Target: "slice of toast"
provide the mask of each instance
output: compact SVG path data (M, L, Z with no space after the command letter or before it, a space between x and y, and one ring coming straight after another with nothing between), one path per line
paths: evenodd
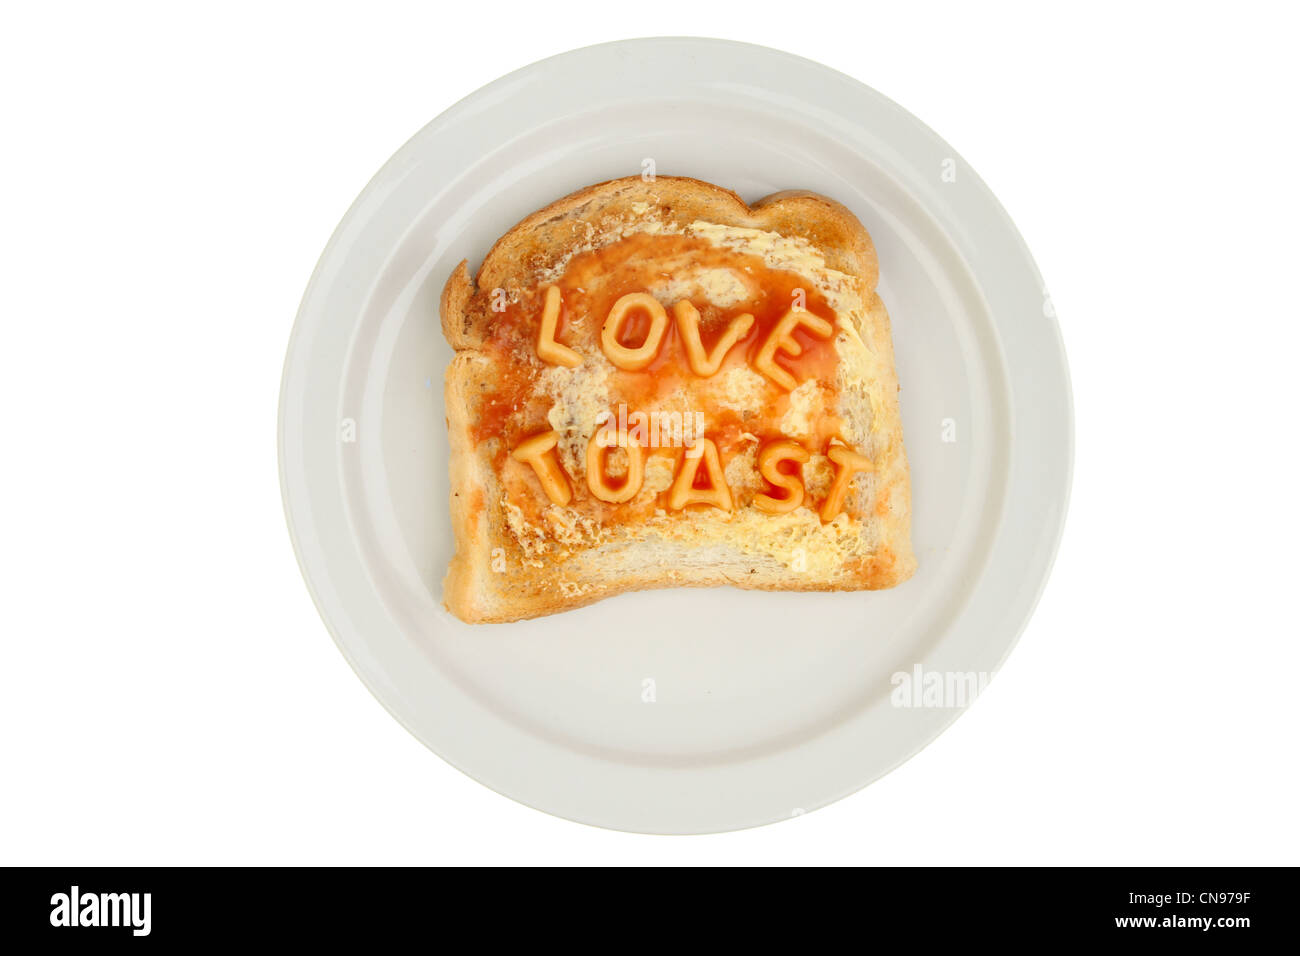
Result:
M903 446L888 314L875 292L878 262L870 236L850 211L830 199L807 192L779 192L750 207L728 190L690 178L630 178L601 183L565 197L521 221L492 247L473 281L464 261L447 280L440 305L444 333L456 352L445 379L455 553L443 584L446 607L467 623L510 621L563 611L632 589L725 585L766 590L851 590L889 588L912 575L909 472Z

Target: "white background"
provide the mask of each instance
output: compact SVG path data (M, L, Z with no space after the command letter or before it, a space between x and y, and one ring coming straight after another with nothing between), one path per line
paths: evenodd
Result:
M1297 768L1297 348L1300 200L1295 23L1278 7L1094 4L1069 18L1042 5L822 4L554 3L538 4L212 5L205 14L169 6L7 8L0 26L0 276L4 597L0 618L0 863L800 863L1299 864ZM607 40L661 34L714 35L779 47L846 71L892 98L944 136L999 196L1033 251L1055 302L1071 363L1077 410L1077 459L1071 512L1055 573L1019 646L974 708L911 762L852 798L775 827L710 837L660 838L604 832L549 817L490 792L431 755L367 693L328 638L299 576L283 521L274 453L280 367L299 296L335 223L386 157L438 112L496 76L558 51Z

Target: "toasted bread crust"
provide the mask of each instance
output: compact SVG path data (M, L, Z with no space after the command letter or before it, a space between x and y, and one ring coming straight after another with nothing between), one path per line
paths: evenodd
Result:
M579 607L625 591L660 587L730 585L752 589L821 591L888 588L909 577L916 566L910 543L910 484L903 447L888 314L874 291L879 271L874 247L866 231L848 209L825 197L805 191L781 192L748 207L734 192L690 178L660 177L648 182L636 177L596 184L559 200L525 218L495 243L472 281L465 261L451 273L441 296L443 334L458 352L446 373L445 392L451 459L451 517L458 547L444 582L444 601L451 611L467 622L511 621ZM486 345L497 317L488 300L494 295L514 299L532 290L579 248L597 248L625 236L631 219L651 220L659 230L687 230L700 223L762 231L806 242L832 270L852 278L863 305L854 330L874 358L870 413L875 466L869 512L860 518L872 547L816 573L791 573L789 563L761 550L743 553L710 535L706 521L698 533L603 539L599 545L576 548L537 568L523 561L507 517L493 460L501 449L475 440L485 397L500 374ZM794 532L819 547L803 525Z

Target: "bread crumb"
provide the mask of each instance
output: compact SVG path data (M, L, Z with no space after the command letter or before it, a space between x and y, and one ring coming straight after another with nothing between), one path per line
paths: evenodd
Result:
M724 475L726 482L734 497L739 498L748 498L755 492L764 490L766 483L759 473L757 463L757 444L747 444L744 450L734 454L724 467Z
M813 423L824 414L820 385L817 379L807 379L788 394L788 409L781 419L778 427L781 433L791 438L800 439L808 437L812 434Z
M767 398L768 380L762 375L746 365L737 365L717 375L716 384L709 389L714 402L721 408L739 412L752 411L757 412L762 408Z

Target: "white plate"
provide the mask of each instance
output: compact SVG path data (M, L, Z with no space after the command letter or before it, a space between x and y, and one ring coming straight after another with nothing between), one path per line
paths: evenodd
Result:
M573 820L625 830L679 833L730 830L785 819L853 792L901 763L935 737L960 710L893 706L895 673L981 674L995 671L1022 631L1046 579L1064 519L1071 467L1072 415L1063 346L1042 283L1022 239L987 188L941 139L896 105L845 75L775 50L717 40L652 38L581 49L527 67L488 85L442 114L401 149L365 189L333 235L304 297L286 359L280 410L281 480L289 527L309 588L332 635L359 676L398 720L441 757L504 795ZM750 201L789 187L816 190L847 204L867 226L880 252L880 293L893 318L906 446L912 464L916 577L894 590L874 593L802 594L682 589L628 594L570 613L509 625L469 627L440 608L441 580L451 553L442 376L451 355L436 319L439 293L449 271L464 257L475 267L495 239L526 214L581 186L641 171L650 157L660 175L689 175L731 188Z

